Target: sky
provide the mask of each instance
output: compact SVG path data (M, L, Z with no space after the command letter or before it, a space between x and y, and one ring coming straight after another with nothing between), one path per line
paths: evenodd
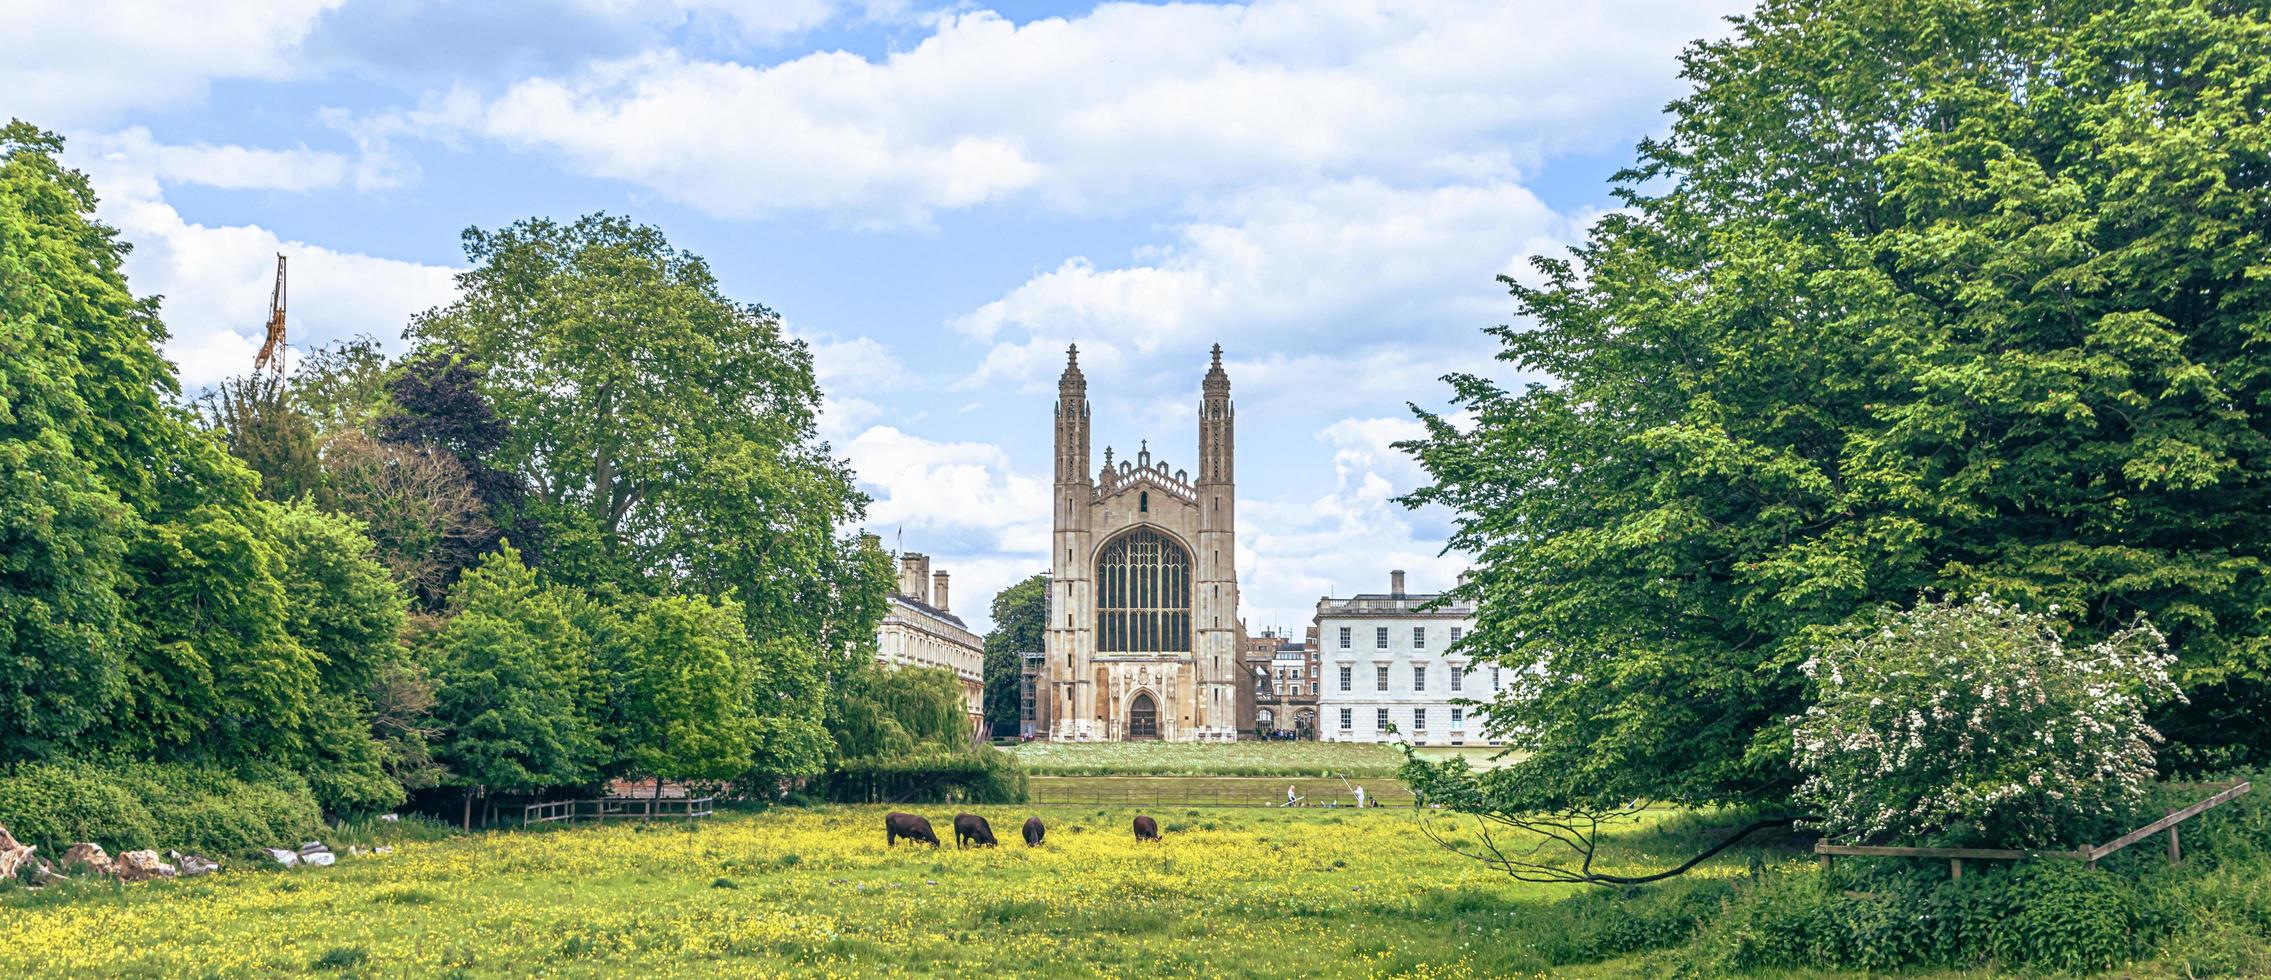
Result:
M1412 408L1447 409L1446 373L1477 373L1520 384L1484 329L1516 321L1500 274L1525 275L1530 255L1562 254L1613 201L1609 181L1684 89L1676 56L1746 5L1713 0L1318 0L1183 4L801 0L510 0L457 4L409 0L0 0L0 111L65 135L67 161L95 179L102 216L135 244L126 271L137 294L159 294L186 392L248 369L258 348L276 252L290 256L291 340L300 348L365 334L398 351L408 317L452 298L463 229L607 210L652 225L711 263L729 297L770 307L812 349L825 397L823 434L873 498L865 528L954 574L954 609L982 629L995 591L1047 566L1053 396L1068 344L1079 343L1097 444L1195 469L1199 384L1219 342L1238 411L1238 575L1249 629L1305 627L1320 596L1384 590L1390 568L1408 569L1414 592L1447 587L1466 561L1444 550L1452 515L1396 503L1426 477L1392 442L1418 434Z

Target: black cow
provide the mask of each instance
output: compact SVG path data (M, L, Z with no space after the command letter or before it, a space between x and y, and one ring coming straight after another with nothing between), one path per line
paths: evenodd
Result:
M1037 816L1031 816L1023 825L1022 832L1023 838L1029 847L1041 845L1046 830L1043 823Z
M1146 815L1139 815L1134 818L1133 825L1134 836L1138 841L1149 840L1157 841L1161 839L1158 827L1154 819Z
M983 817L974 814L964 813L956 816L954 825L958 848L964 847L966 841L973 842L980 846L996 846L997 842L988 823Z
M885 819L887 846L892 846L901 838L927 843L938 848L940 842L926 819L920 816L899 812L887 813Z

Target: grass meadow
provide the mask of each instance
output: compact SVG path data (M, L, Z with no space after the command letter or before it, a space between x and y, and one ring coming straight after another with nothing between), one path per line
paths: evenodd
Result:
M1686 896L1752 873L1749 860L1803 874L1806 858L1794 849L1742 851L1677 884L1628 899L1595 889L1517 884L1429 844L1411 821L1448 818L1404 808L1353 811L1204 808L1149 810L1166 832L1162 843L1132 841L1129 808L979 807L1007 843L998 849L954 849L948 807L918 807L949 840L944 848L883 846L882 807L830 807L727 816L701 827L619 825L402 843L392 855L345 859L332 869L230 870L215 876L121 887L91 881L0 893L0 976L82 975L210 976L318 971L367 976L1091 976L1095 975L1484 977L1535 974L1643 975L1658 968L1619 953L1678 925ZM1653 865L1694 845L1698 824L1673 816L1626 833L1606 860L1617 866ZM1015 836L1028 812L1050 823L1046 846L1028 850Z

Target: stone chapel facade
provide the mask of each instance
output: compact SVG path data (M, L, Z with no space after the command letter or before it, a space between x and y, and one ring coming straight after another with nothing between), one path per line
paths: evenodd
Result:
M1215 345L1199 408L1198 471L1195 475L1153 461L1146 442L1134 460L1115 462L1108 446L1101 470L1090 472L1090 408L1075 346L1060 380L1055 416L1055 468L1050 611L1035 726L1051 740L1236 740L1240 629L1235 565L1234 414L1219 345Z

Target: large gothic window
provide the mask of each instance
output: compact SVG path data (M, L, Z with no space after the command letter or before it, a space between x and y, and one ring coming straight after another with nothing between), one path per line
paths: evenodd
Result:
M1137 530L1112 541L1099 556L1096 572L1098 597L1097 638L1099 652L1187 652L1191 650L1191 602L1192 564L1188 552L1170 538L1149 530Z

